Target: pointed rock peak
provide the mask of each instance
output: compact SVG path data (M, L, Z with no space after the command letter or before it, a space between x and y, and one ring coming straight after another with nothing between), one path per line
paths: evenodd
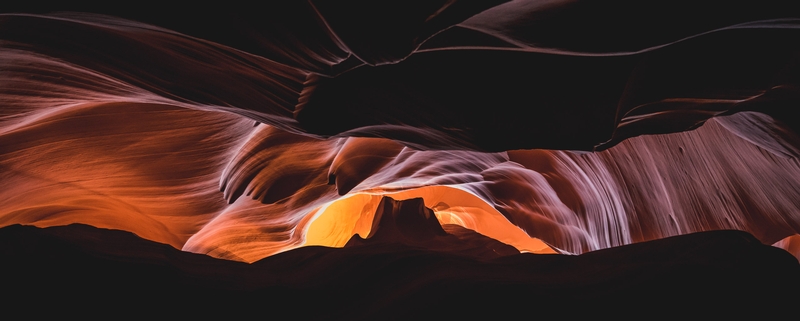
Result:
M370 233L365 239L355 234L344 247L353 247L365 245L402 245L482 259L489 259L520 253L516 248L463 227L450 225L442 226L436 217L432 209L426 207L422 198L417 198L399 201L394 200L390 197L384 196L378 206L375 213Z
M372 240L397 242L406 243L416 243L428 241L438 236L446 236L447 234L442 227L431 209L426 207L422 198L417 198L401 201L397 201L388 196L384 196L379 204L375 214L371 231L367 238Z

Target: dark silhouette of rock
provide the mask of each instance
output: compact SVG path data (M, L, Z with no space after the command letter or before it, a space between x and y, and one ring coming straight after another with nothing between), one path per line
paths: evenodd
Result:
M344 247L375 246L396 246L401 245L410 247L444 252L468 256L480 259L488 259L520 253L513 247L465 228L456 225L448 224L446 230L439 222L432 210L426 207L422 198L417 198L397 201L388 196L384 196L377 208L370 233L365 239L355 234Z
M767 318L793 312L800 284L800 263L785 251L764 244L742 231L717 231L696 233L601 250L577 256L520 254L480 261L461 255L404 247L381 247L360 246L341 248L305 247L275 255L251 264L216 259L141 239L130 233L78 225L44 228L15 225L0 229L0 272L3 276L4 306L41 315L140 314L183 317L244 316L254 313L295 316L300 319L373 319L396 320L432 317L462 318L495 317L542 314L564 317L594 317L639 318L646 316L758 316Z
M800 120L793 112L800 101L800 12L795 0L732 1L584 1L420 0L274 1L256 6L229 4L178 6L138 2L102 4L83 0L4 3L0 8L0 176L3 188L1 224L57 225L77 221L134 231L138 234L76 225L47 228L13 225L0 229L0 284L5 314L120 317L130 313L187 318L214 314L309 319L535 318L552 311L558 318L742 318L751 313L761 319L796 314L800 273L797 260L783 250L767 245L798 233L796 169ZM577 255L530 255L460 226L441 224L421 200L382 200L369 235L353 237L344 249L308 246L268 256L303 243L298 226L315 207L360 188L382 171L415 157L406 149L495 151L509 159L436 171L418 167L385 175L378 187L424 184L469 185L522 231ZM400 143L378 149L365 144L338 142L339 137L381 137ZM180 251L175 247L245 260L241 253L257 247L247 258L269 257L248 265ZM536 148L610 152L553 156ZM706 123L711 129L695 136L687 133ZM446 168L454 154L438 160ZM646 241L701 230L711 231ZM752 234L718 229L746 229Z

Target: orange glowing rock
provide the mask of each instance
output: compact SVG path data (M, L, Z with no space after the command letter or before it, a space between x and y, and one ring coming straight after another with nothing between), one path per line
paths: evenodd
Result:
M129 18L80 13L0 13L0 183L0 227L18 223L45 226L81 223L130 231L142 237L188 251L248 262L311 244L338 247L373 232L376 211L386 195L400 202L418 198L450 235L482 235L524 252L576 254L700 231L730 229L749 231L759 240L794 252L800 210L799 121L783 107L800 103L797 60L799 23L781 0L757 8L732 4L733 15L699 17L660 3L690 24L652 37L624 36L604 22L566 38L552 34L561 21L580 21L584 7L630 22L612 6L567 2L491 1L471 3L444 1L397 4L398 11L376 8L377 19L329 3L299 2L265 13L274 20L246 14L180 23L146 12L131 12ZM607 44L586 47L586 34L604 38Z
M793 255L800 261L800 234L795 234L787 237L773 244L773 246L784 249L785 250Z
M456 188L441 186L429 186L401 192L383 193L358 193L333 202L320 210L308 227L305 245L319 245L337 247L344 246L354 234L366 239L371 234L375 214L384 198L388 196L396 200L408 200L420 197L426 207L431 208L439 223L443 225L457 225L515 247L518 251L537 253L557 253L540 240L531 237L523 231L509 222L496 210L476 196ZM459 205L450 207L447 203Z
M181 248L186 241L226 206L218 191L218 176L230 154L251 129L251 122L234 115L190 110L166 105L130 103L85 103L58 108L54 112L30 115L19 120L10 129L6 128L0 136L0 163L4 188L0 193L0 225L29 224L42 227L69 224L78 222L100 227L131 231L144 238Z
M518 250L508 245L461 227L449 227L450 234L442 227L433 211L425 206L422 198L416 198L400 201L396 201L389 197L383 196L376 209L369 234L365 237L353 236L343 247L378 246L395 246L399 245L469 256L486 260L509 255L519 254Z

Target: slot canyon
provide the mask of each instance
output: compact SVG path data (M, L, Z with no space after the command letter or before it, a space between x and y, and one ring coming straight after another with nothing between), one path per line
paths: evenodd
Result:
M642 318L751 315L760 319L792 315L800 299L800 118L791 111L800 108L800 7L794 1L474 0L367 1L280 0L253 5L230 3L176 7L154 2L114 3L38 1L0 4L0 261L7 313L108 316L141 313L181 316L292 316L297 319L372 320L511 318L530 316Z

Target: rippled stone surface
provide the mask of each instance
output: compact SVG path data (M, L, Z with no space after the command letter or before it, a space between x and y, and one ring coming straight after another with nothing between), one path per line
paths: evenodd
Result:
M386 215L388 196L400 204L416 204L443 232L426 249L470 253L478 259L491 259L513 252L579 254L702 231L740 230L800 258L797 239L800 229L800 119L792 112L800 102L800 13L792 1L657 1L645 5L633 0L596 1L351 1L278 1L259 9L232 6L153 10L141 6L74 4L17 4L0 7L0 213L0 227L21 224L48 227L79 223L131 232L144 239L217 258L251 262L313 246L342 247L363 241L378 249L385 235L371 240Z

